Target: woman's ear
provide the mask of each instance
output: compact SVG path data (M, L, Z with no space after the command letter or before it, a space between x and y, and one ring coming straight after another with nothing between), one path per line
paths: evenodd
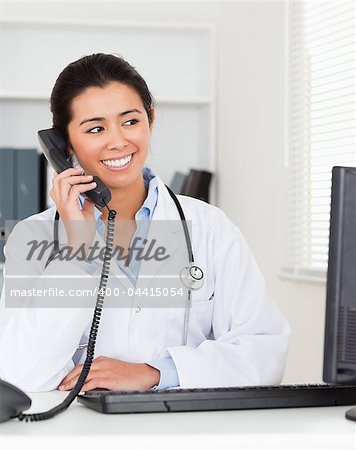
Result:
M73 149L69 143L68 149L69 157L69 161L71 165L75 168L82 168L79 162Z
M155 109L152 105L150 109L151 115L151 122L149 126L150 130L152 130L153 125L155 118Z
M83 170L84 173L84 170L80 164L80 163L77 158L74 150L69 140L67 142L67 148L69 156L68 161L69 159L70 164L75 168L79 168Z
M74 154L74 150L68 138L66 141L67 147L67 148L69 155L73 155Z

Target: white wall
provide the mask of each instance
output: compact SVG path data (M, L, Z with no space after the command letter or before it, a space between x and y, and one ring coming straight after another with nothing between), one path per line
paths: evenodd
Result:
M271 296L288 318L293 332L286 373L285 382L302 382L321 381L325 303L325 284L315 283L283 281L278 277L282 259L281 253L283 225L283 196L285 188L284 144L284 6L282 2L260 3L259 2L226 4L220 9L219 46L220 55L219 74L219 125L218 129L219 141L219 193L220 205L240 227L248 241L266 278Z
M325 285L304 282L281 281L278 276L281 260L282 211L285 171L283 166L284 148L284 10L282 2L265 2L219 2L179 3L145 2L141 3L105 2L66 2L58 3L48 2L0 3L0 13L2 17L56 17L131 20L147 22L183 23L210 22L216 24L218 33L218 131L217 136L219 205L241 229L247 239L266 278L271 296L287 317L293 329L293 334L286 371L285 383L321 381L325 298Z

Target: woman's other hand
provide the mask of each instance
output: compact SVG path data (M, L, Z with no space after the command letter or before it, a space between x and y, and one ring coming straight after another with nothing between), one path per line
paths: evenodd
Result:
M89 374L81 391L85 392L97 388L103 388L111 390L147 390L159 384L160 376L160 371L144 363L131 363L103 356L101 356L93 360ZM84 364L79 364L72 369L62 381L59 387L60 390L69 390L75 386Z

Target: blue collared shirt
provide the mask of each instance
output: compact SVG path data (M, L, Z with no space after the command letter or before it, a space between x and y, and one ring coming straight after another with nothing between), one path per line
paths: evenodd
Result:
M138 248L142 247L143 241L148 235L149 228L158 200L158 179L149 167L144 167L142 171L145 186L148 191L147 196L139 211L137 211L135 215L136 229L131 241L132 243L136 238L140 238L137 242L136 247ZM116 261L121 271L126 275L133 285L136 285L140 267L141 260L138 258L132 258L128 266L125 265L124 259L120 258L116 258ZM97 224L97 230L105 240L105 232L106 228L104 223L101 219L102 213L96 206L94 209L95 213L95 217Z
M143 167L142 172L145 186L148 191L147 196L139 211L135 213L136 230L132 238L131 242L137 237L142 238L138 241L137 248L148 235L149 228L158 200L158 179L149 167ZM173 360L171 357L168 358L150 361L146 363L160 371L160 381L156 389L163 389L171 387L179 386L179 380L177 370ZM135 286L139 273L140 265L141 261L135 258L131 259L128 266L126 266L124 260L120 258L115 258L120 269ZM105 233L105 224L101 219L102 213L97 207L93 207L97 226L97 230L104 239ZM92 273L87 263L80 261L76 261L87 273ZM81 194L78 200L82 208L84 202L84 198Z

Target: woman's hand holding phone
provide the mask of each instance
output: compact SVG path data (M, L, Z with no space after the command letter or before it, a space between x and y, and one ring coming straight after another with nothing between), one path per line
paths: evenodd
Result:
M50 195L56 205L58 211L66 229L68 241L68 246L72 247L74 252L83 245L87 254L88 249L92 243L96 232L96 225L94 211L94 204L85 199L83 208L80 208L78 199L80 194L91 190L96 187L96 182L91 182L94 176L82 175L83 170L76 168L69 168L60 173L55 172L53 179L53 184Z

